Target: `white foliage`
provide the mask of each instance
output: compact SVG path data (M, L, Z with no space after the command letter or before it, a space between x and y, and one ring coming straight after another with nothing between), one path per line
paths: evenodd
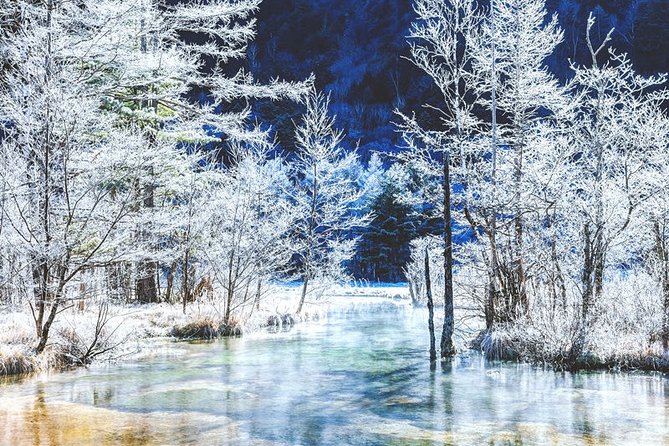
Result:
M299 274L304 282L303 290L298 312L305 300L309 281L340 280L345 277L343 263L352 257L355 240L346 237L350 231L366 224L370 217L354 210L353 205L359 201L363 192L359 186L356 172L360 171L356 152L346 152L341 145L342 133L334 128L334 119L328 115L329 98L314 91L306 97L306 112L296 130L298 153L293 165L294 182L289 193L296 207L296 218L293 222L293 251L299 265Z

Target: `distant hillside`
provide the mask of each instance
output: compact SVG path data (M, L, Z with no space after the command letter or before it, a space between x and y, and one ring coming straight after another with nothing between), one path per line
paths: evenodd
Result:
M318 86L332 94L333 110L338 116L338 124L348 132L347 142L352 146L359 141L363 154L372 150L395 150L397 136L390 122L393 118L392 110L397 107L407 111L421 112L421 103L438 102L438 96L429 79L401 57L408 54L405 38L414 16L410 0L264 0L258 15L258 37L250 52L250 68L262 79L277 76L289 79L304 78L312 72L316 74ZM639 69L645 73L669 71L669 0L547 0L547 9L558 13L565 32L565 40L559 51L546 62L561 80L569 77L568 58L579 63L588 61L583 39L586 19L591 10L597 18L597 31L603 37L612 26L616 28L613 44L620 50L629 52ZM259 117L280 116L274 123L280 143L288 150L292 149L291 120L299 116L299 109L293 104L259 104Z

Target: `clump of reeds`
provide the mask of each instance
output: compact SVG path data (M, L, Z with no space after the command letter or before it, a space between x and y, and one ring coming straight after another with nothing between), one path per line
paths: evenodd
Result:
M0 351L0 376L5 376L34 373L41 370L40 363L35 354L20 347L13 347L5 348Z
M486 330L480 337L479 345L481 350L487 359L496 360L517 360L520 356L515 339L506 330Z
M189 322L184 325L175 325L172 329L170 335L178 339L195 339L210 340L218 337L218 327L215 321L211 318L207 317L203 317Z

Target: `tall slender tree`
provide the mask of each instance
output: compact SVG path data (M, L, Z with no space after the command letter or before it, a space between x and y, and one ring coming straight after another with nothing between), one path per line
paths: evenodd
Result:
M350 238L352 230L368 224L369 216L356 210L362 192L354 176L359 164L356 151L346 151L342 145L342 133L334 128L334 119L328 115L329 98L313 90L306 100L306 112L296 130L297 158L294 163L294 182L291 193L297 207L294 225L294 251L302 284L302 289L296 313L301 312L309 290L309 286L315 279L338 280L344 277L343 263L352 257L356 239Z
M525 178L525 159L534 146L532 139L533 123L547 119L567 102L557 81L544 65L544 61L562 41L563 34L558 25L557 15L546 22L545 2L541 0L496 0L490 7L490 22L482 27L483 31L473 45L474 70L478 73L478 91L484 105L491 104L493 110L491 127L493 143L492 187L495 203L493 215L494 233L507 235L508 246L496 236L490 243L494 247L489 260L498 274L504 273L505 277L498 277L502 301L500 305L490 302L489 307L497 306L496 317L507 320L524 313L529 305L526 282L528 265L524 257L524 218L532 209L532 193ZM504 145L509 150L498 151L499 144ZM502 121L497 123L498 113ZM511 218L499 218L502 214ZM489 316L488 325L493 323ZM498 287L491 285L491 290Z
M455 351L452 338L454 329L453 279L452 192L451 171L454 157L463 160L467 141L478 123L473 114L473 94L475 85L472 81L470 45L480 19L471 0L417 0L413 5L418 18L412 27L409 37L411 45L411 61L429 75L442 93L444 104L438 111L442 124L440 129L424 129L415 118L399 114L402 119L400 126L412 150L410 158L422 158L424 164L431 167L436 177L441 177L441 198L437 206L443 219L444 253L444 320L440 344L442 359L454 355ZM438 161L432 158L435 153L441 157Z

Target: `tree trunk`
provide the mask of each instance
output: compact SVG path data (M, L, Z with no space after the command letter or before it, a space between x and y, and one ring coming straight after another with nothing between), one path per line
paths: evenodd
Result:
M661 334L662 347L665 352L669 349L669 253L666 246L663 230L661 230L659 222L655 220L653 227L655 238L655 254L660 265L659 272L663 298L663 314Z
M488 225L489 253L488 278L488 283L486 289L486 298L484 306L484 312L486 323L486 329L491 329L497 318L497 306L496 304L498 296L497 284L499 271L497 252L496 235L496 227L497 221L494 209Z
M522 194L521 194L524 163L525 136L524 132L528 124L524 118L519 118L516 114L513 119L515 140L514 147L515 151L514 168L514 204L513 215L514 236L512 256L513 270L511 277L513 277L512 286L511 304L507 316L514 320L528 311L528 300L526 290L526 279L524 259L524 227L522 207ZM515 80L516 86L516 91L520 91L520 75L516 72ZM520 20L518 10L515 15L518 22ZM519 38L518 34L516 45L520 46Z
M155 261L148 260L146 261L140 262L139 267L140 278L136 280L135 286L135 290L138 301L142 303L151 303L158 302L157 288L156 284L157 266Z
M33 314L37 338L41 337L43 323L45 312L45 307L47 299L47 285L46 280L48 277L48 270L45 263L41 263L34 266L32 270L33 282L33 291L35 303L35 308L38 314Z
M262 280L258 278L257 285L255 299L255 305L256 309L260 310L260 303L262 287Z
M51 236L49 220L51 184L50 170L51 164L52 126L52 115L50 107L47 107L44 128L44 147L43 172L42 197L37 206L40 218L41 228L44 232L44 252L48 253L50 249ZM33 278L35 282L37 299L36 304L38 313L35 318L37 336L40 340L38 353L42 352L47 339L42 339L44 335L44 318L46 306L49 295L49 261L45 258L38 258L37 265L33 267ZM45 87L48 88L51 82L52 72L52 21L54 6L54 0L48 0L46 4L47 10L47 53L45 63ZM35 158L34 162L38 167L40 163L37 158L37 154L34 154Z
M594 299L594 259L595 255L593 245L592 235L589 223L586 223L584 227L584 253L583 258L582 285L583 289L581 313L577 328L576 335L570 353L571 360L574 360L580 356L584 349L586 341L586 337L590 323L590 314Z
M41 329L39 338L39 342L36 348L36 353L39 354L43 352L47 344L50 329L57 313L59 306L57 301L53 301L51 305L49 316L44 324Z
M488 230L490 245L490 262L489 281L486 299L486 303L484 307L486 322L486 328L491 329L496 318L497 280L499 273L499 266L497 252L497 210L496 205L497 195L496 191L497 185L497 84L496 51L496 43L495 36L496 28L495 9L494 0L490 0L491 22L491 31L493 37L491 41L491 155L491 161L492 165L491 174L491 182L493 195L492 200L492 208L490 211L490 221Z
M446 153L443 165L443 171L444 183L443 187L444 197L444 241L445 243L444 250L444 321L442 331L440 346L442 358L452 357L455 353L452 337L454 332L453 277L452 223L451 216L450 168L450 157Z
M185 255L184 260L182 272L182 296L183 314L187 313L186 312L186 307L188 302L190 298L189 277L189 255L188 250Z
M230 286L229 285L228 289L225 309L224 320L225 325L229 325L231 318L231 307L233 299L234 293L234 287Z
M434 306L432 293L430 271L429 250L426 245L425 252L425 276L426 290L428 314L428 325L430 340L430 361L432 362L436 361L436 347L434 323Z
M562 312L566 314L567 308L567 290L563 273L560 265L560 261L558 257L556 248L557 244L554 236L551 241L551 256L555 270L556 275L555 280L559 289L560 303ZM557 291L555 296L554 309L557 305Z
M296 314L300 314L302 310L306 297L307 293L309 278L308 276L305 276L302 288L301 296L299 304L297 309Z
M665 261L663 268L662 290L663 294L663 311L662 334L662 345L665 352L669 349L669 267Z
M49 315L40 330L39 342L36 348L36 353L39 354L43 352L47 344L51 327L58 312L63 295L66 282L65 277L67 271L65 267L61 266L59 268L58 286L51 302L50 307Z
M592 239L592 235L589 223L586 223L584 227L584 260L582 276L582 284L583 290L581 318L584 322L589 316L590 311L594 298L594 282L596 255L595 253L596 249Z
M520 214L514 217L515 250L514 257L515 295L512 302L511 315L514 319L519 316L527 313L528 309L528 301L526 289L526 283L525 268L523 254L523 223ZM517 208L516 213L521 212Z
M595 298L599 298L602 294L603 290L604 270L605 262L605 257L603 235L603 222L597 229L597 233L594 244L594 275L593 279L594 283L594 294Z
M171 302L172 295L174 283L174 276L178 261L174 260L171 265L168 272L166 289L165 300L167 302Z

